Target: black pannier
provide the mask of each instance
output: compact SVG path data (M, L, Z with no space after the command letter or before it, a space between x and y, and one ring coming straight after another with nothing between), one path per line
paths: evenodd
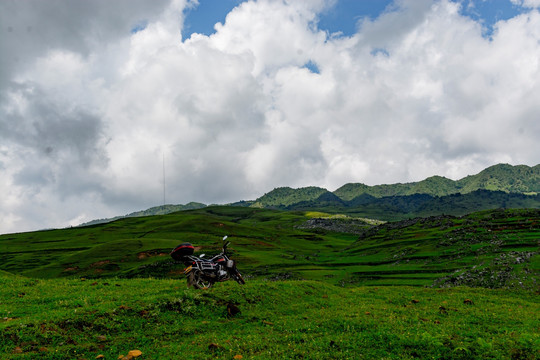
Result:
M193 255L194 251L194 246L190 243L182 243L173 249L170 254L173 259L179 261L183 259L184 257L189 255Z

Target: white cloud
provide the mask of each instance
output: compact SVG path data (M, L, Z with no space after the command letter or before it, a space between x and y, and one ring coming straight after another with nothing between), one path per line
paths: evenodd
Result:
M285 2L266 0L255 2L251 1L243 3L237 8L227 15L225 24L216 24L216 34L212 35L211 43L223 52L235 54L249 54L253 56L254 64L252 73L256 76L262 73L273 73L283 66L294 65L302 65L310 59L312 48L325 41L325 33L314 29L314 22L317 12L323 9L324 1L296 2L295 1Z
M528 8L536 8L540 7L540 0L510 0L513 4L521 6Z
M245 2L230 12L212 36L196 34L182 41L182 10L195 2L179 1L151 6L141 1L115 25L113 19L119 8L99 2L98 10L73 8L68 13L88 20L71 35L44 19L43 26L50 34L18 44L12 39L0 44L0 49L26 55L24 62L9 62L9 72L0 73L0 187L5 196L0 208L1 232L70 225L75 221L118 215L160 204L163 194L163 160L165 156L167 201L173 203L196 201L218 203L255 198L277 186L323 186L333 190L347 182L382 183L413 181L437 174L456 179L498 162L538 164L540 107L536 99L539 89L540 16L536 9L496 24L490 40L482 36L482 25L459 14L459 4L450 1L404 0L374 20L363 19L356 36L336 38L317 28L317 17L330 3L262 0ZM5 2L22 10L11 28L19 29L26 20L39 17L25 6ZM146 26L133 34L130 30L144 19ZM320 71L315 74L304 66L311 61Z

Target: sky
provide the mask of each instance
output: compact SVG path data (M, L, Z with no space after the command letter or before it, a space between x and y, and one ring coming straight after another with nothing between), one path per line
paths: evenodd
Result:
M540 161L540 0L151 0L76 0L1 0L0 13L0 234L74 226L87 221L121 215L166 203L183 204L192 201L215 204L255 199L277 187L320 186L332 191L347 183L382 184L418 181L437 174L456 180L498 163L537 165Z

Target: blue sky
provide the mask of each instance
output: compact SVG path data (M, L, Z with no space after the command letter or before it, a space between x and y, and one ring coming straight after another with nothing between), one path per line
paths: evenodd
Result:
M395 5L394 0L337 0L335 5L320 15L318 27L331 33L341 32L344 36L351 36L356 32L358 21L363 18L375 19L387 9L391 10ZM226 15L235 7L245 1L239 0L199 0L199 4L196 8L188 10L185 22L184 38L189 38L193 32L208 35L214 34L214 23L224 23ZM461 13L484 24L486 37L491 35L495 23L500 20L507 20L525 11L522 7L515 5L509 0L456 0L462 4Z
M365 1L353 0L339 0L336 5L321 15L319 22L319 28L327 30L331 33L341 32L345 35L350 35L356 32L356 23L359 18L367 16L373 18L378 16L393 1L387 0L369 0ZM218 22L223 23L228 12L243 2L242 0L200 0L197 7L188 11L185 25L186 39L193 33L199 33L207 35L214 33L214 24Z
M192 33L198 33L206 35L211 35L214 31L214 24L219 22L223 23L227 14L235 7L242 3L242 0L208 0L210 1L201 0L196 8L186 10L187 15L184 26L185 38L189 38Z

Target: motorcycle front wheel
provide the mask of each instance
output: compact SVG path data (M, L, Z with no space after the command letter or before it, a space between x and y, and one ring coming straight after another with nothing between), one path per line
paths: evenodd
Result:
M245 284L245 281L239 271L235 268L231 270L233 271L232 272L231 276L237 281L237 283L242 285Z
M212 287L213 283L212 281L207 280L202 277L200 271L192 271L187 275L187 280L188 286L192 286L197 289L208 289Z

